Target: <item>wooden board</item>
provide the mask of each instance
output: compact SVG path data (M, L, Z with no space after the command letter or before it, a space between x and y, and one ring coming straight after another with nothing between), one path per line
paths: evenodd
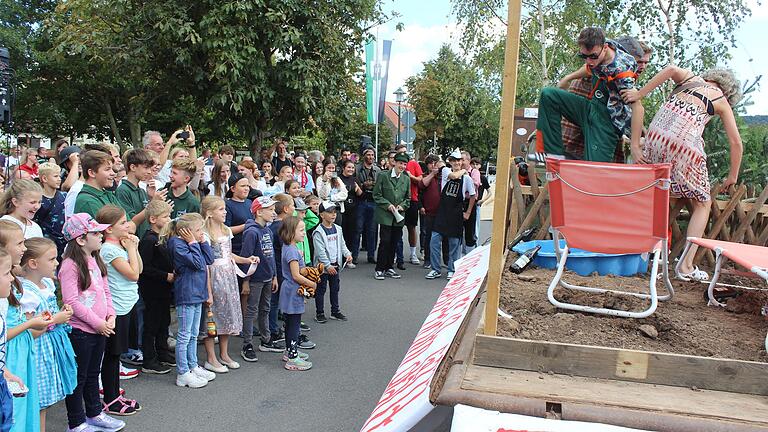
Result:
M754 426L768 428L768 397L706 390L694 390L676 387L589 378L487 367L470 364L467 368L460 389L498 395L496 399L501 399L501 395L541 399L543 408L545 402L562 403L563 418L568 418L569 403L594 405L598 407L613 407L644 411L646 415L659 414L676 414L681 416L732 422L741 422ZM701 431L718 429L701 428Z
M473 363L477 365L534 371L540 371L587 377L628 381L760 395L768 395L768 364L764 363L642 351L518 339L478 335L475 344L475 350Z

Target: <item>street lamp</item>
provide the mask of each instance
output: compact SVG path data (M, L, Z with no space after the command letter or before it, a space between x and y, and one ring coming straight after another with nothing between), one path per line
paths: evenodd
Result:
M396 101L398 104L398 115L397 130L396 141L395 146L399 145L401 141L401 105L404 100L404 95L405 93L400 86L394 93L396 96Z

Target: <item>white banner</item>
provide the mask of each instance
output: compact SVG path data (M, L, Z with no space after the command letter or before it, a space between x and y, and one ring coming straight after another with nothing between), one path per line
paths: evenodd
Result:
M497 411L490 411L464 405L456 405L454 409L451 432L648 432L641 430L597 423L581 422L561 420L552 420L514 414L501 413Z
M434 408L429 400L431 380L449 348L475 297L488 271L489 253L490 246L483 246L475 249L456 263L454 276L447 284L422 326L415 339L372 413L362 428L361 432L407 431Z

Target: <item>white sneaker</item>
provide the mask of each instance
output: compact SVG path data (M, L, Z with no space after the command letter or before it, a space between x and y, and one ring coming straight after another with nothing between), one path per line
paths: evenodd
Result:
M410 258L410 260L411 264L416 265L421 265L421 263L419 259L416 255L412 255Z
M177 375L176 385L180 387L199 388L203 387L207 385L208 381L195 375L195 374L190 371L182 375Z
M198 365L193 369L191 371L194 375L207 381L211 381L215 379L216 378L216 374L212 372L208 371L204 369Z
M451 272L449 271L446 278L449 280L454 276L454 272Z
M440 277L441 275L441 273L437 271L433 270L432 270L424 277L427 279L435 279Z

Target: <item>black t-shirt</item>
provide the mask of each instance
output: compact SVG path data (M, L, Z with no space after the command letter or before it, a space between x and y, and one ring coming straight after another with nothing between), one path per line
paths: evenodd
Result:
M273 156L272 162L273 168L276 173L279 174L281 169L285 166L288 166L293 167L294 165L293 161L289 158L286 155L286 159L284 161L280 160L276 155L274 158Z
M252 202L249 198L242 202L241 203L232 199L226 199L225 204L227 213L225 220L225 225L231 227L245 224L249 219L252 220L253 216L250 210ZM240 254L242 246L243 232L233 235L232 244L232 252L237 255Z

